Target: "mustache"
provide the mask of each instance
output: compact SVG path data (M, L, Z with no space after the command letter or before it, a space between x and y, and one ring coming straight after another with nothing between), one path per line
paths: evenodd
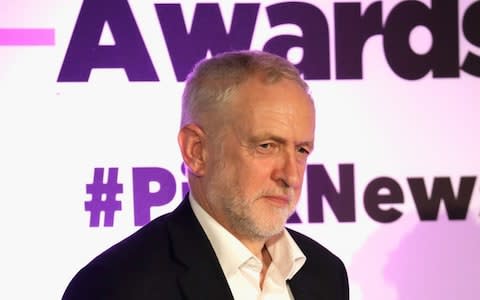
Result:
M295 190L291 188L286 188L282 189L271 189L262 191L258 194L256 198L269 197L276 197L286 199L289 203L295 200Z

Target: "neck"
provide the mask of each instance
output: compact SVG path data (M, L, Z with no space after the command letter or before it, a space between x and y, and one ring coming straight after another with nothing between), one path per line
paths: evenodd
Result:
M260 273L260 281L259 283L260 289L263 289L264 280L272 259L265 245L262 249L262 269Z
M266 245L268 243L265 241L247 241L239 239L257 258L259 258L262 263L262 268L260 272L260 278L259 285L260 289L263 289L263 286L266 275L269 267L272 261L272 259Z
M283 231L273 236L266 238L251 238L239 236L239 235L233 232L231 233L235 236L258 258L263 262L264 262L264 258L265 252L268 253L267 246L268 245L273 243L279 239L283 235Z
M234 234L250 251L250 252L258 258L263 261L263 257L264 255L263 253L266 249L266 240L264 239L259 239L251 240L253 239L240 238L236 235Z

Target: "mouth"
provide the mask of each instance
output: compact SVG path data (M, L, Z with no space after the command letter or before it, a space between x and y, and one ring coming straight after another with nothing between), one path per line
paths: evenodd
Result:
M288 196L282 195L264 195L263 198L265 199L275 206L280 207L287 207L289 206L290 200Z

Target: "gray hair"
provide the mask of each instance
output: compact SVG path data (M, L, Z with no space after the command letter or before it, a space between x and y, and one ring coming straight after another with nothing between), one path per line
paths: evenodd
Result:
M208 59L204 59L196 64L193 70L188 76L182 98L182 104L181 127L191 123L196 123L202 125L201 118L205 113L216 112L220 111L222 105L229 100L231 94L238 85L254 75L258 75L260 79L266 84L275 83L282 79L287 79L292 80L299 84L305 91L308 95L308 85L301 77L299 72L294 65L282 57L270 53L253 50L241 50L239 51L226 52Z

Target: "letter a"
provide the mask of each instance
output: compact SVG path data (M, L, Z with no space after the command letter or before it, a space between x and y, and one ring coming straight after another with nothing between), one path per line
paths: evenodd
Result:
M84 82L88 81L92 68L123 68L128 77L129 81L159 81L156 73L130 8L127 0L84 0L58 77L58 82ZM105 23L109 24L115 45L98 45Z

